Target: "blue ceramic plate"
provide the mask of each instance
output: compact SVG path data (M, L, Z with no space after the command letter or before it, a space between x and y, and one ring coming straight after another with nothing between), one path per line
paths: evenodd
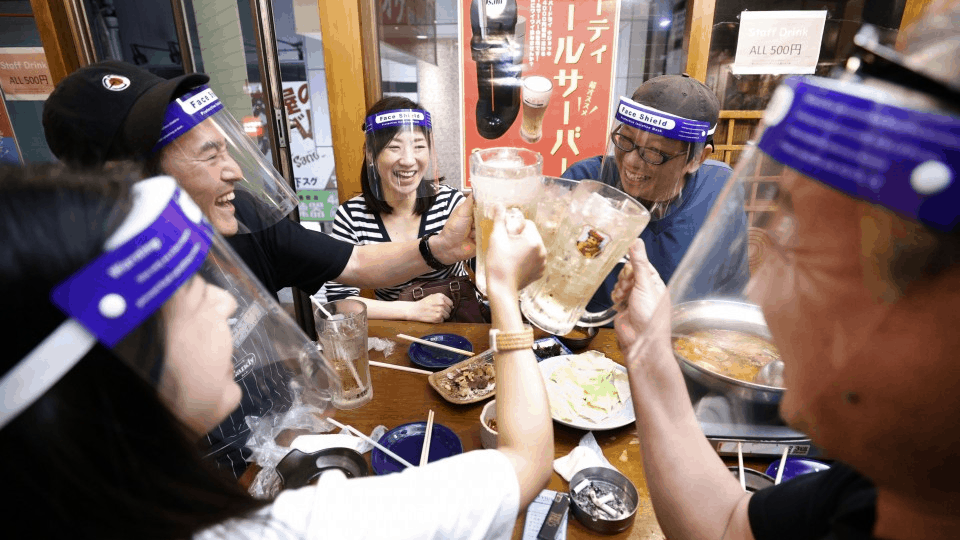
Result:
M408 349L408 355L413 363L429 370L436 371L444 369L470 357L413 342ZM456 334L442 333L424 336L420 339L463 350L473 351L472 344L464 337Z
M389 431L380 438L379 443L412 464L418 465L425 437L426 422L415 422L399 426ZM450 428L434 422L428 458L428 462L434 462L450 456L461 454L463 450L460 439ZM377 476L401 471L407 467L387 455L378 448L373 448L371 456L372 467Z
M788 456L785 464L784 471L781 482L800 475L825 470L831 468L828 464L810 459L806 458L801 458ZM779 469L780 460L776 459L766 470L766 474L775 478Z

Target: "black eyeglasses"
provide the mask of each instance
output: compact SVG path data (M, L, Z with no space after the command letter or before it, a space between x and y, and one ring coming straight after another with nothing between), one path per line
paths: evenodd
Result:
M639 155L642 160L652 165L660 165L679 156L686 154L686 150L673 155L666 154L656 149L647 147L643 147L636 145L632 139L626 135L619 133L612 133L611 140L616 147L627 154L637 149Z

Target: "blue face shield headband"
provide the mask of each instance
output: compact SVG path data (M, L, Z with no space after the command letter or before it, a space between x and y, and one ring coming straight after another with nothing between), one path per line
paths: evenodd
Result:
M617 121L640 130L676 140L693 143L704 143L714 133L716 126L712 128L708 122L688 119L659 110L636 102L626 97L621 97L615 115Z
M377 200L386 201L429 197L437 194L439 190L431 115L427 111L419 109L392 109L369 115L364 123L366 169L369 191Z
M3 403L0 413L0 428L41 397L100 341L151 384L156 386L162 370L162 360L146 365L143 358L126 358L118 345L152 315L186 282L199 273L208 282L232 294L238 307L230 321L233 344L234 378L244 391L237 433L228 433L222 445L244 437L244 415L262 416L287 410L296 396L322 409L339 382L334 368L249 271L188 196L169 176L140 181L133 186L133 204L129 215L105 244L103 253L52 290L50 300L69 317L0 381Z
M932 112L903 108L884 101L873 100L865 87L848 83L842 85L828 79L794 77L785 81L775 94L764 118L765 130L757 146L774 159L849 196L874 203L941 231L954 231L960 221L960 186L956 181L960 168L960 118Z
M207 186L219 184L221 190L232 188L237 198L231 202L236 208L236 217L240 225L239 232L256 232L274 225L295 209L299 201L293 190L210 88L206 85L202 85L173 100L166 109L159 139L152 152L163 152L164 159L181 161L191 166L191 173L208 182Z
M194 202L168 176L138 182L133 188L133 208L125 220L107 241L102 255L68 278L51 292L51 301L69 317L0 381L3 408L0 414L0 428L34 402L78 362L98 341L109 347L113 347L154 313L185 282L201 267L211 247L215 233Z

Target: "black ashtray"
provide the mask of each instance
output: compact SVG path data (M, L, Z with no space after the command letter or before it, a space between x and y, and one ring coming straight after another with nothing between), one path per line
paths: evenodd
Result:
M347 478L361 477L369 475L369 469L362 455L352 449L338 447L325 449L310 453L306 453L296 449L291 450L278 464L276 469L284 489L296 489L307 485L327 471L333 469L341 470Z

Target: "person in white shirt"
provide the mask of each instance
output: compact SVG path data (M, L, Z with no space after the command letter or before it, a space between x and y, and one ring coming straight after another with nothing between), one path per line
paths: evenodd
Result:
M5 404L0 410L0 437L7 489L17 495L6 506L5 533L11 537L90 538L224 538L228 537L329 538L509 538L518 514L545 486L552 471L553 431L545 388L531 348L532 332L522 324L517 291L542 274L546 252L532 222L500 212L491 240L488 280L497 344L499 449L470 452L400 474L343 481L322 478L320 486L308 486L267 501L253 499L229 477L203 460L195 440L234 410L242 394L234 378L232 329L228 319L250 298L269 304L274 300L250 275L200 211L170 177L133 181L122 168L93 174L48 167L0 170L0 233L5 239L0 286L12 309L3 310L3 336L8 350L0 364L0 386ZM275 305L262 318L296 341L297 325ZM131 291L111 285L112 278L128 276L139 297L136 303L123 301ZM245 277L250 288L225 289L220 281ZM319 358L318 370L333 378L335 371ZM184 239L167 243L160 238Z

